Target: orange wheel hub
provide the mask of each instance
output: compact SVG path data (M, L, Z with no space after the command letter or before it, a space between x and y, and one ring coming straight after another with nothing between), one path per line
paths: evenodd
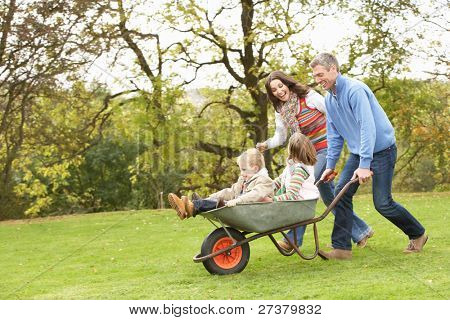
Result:
M213 258L214 262L222 269L230 269L238 265L242 258L242 249L240 246L228 251L223 253ZM225 237L220 239L214 244L212 252L216 252L232 245L233 245L233 240L229 237Z

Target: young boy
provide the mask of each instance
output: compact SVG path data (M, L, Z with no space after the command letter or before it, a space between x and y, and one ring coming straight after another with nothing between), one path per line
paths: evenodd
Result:
M253 148L246 151L238 157L237 162L240 169L240 176L237 182L230 187L215 193L211 194L208 198L190 201L187 197L182 196L181 199L171 192L168 196L169 203L173 209L175 209L180 219L189 218L200 212L204 212L215 209L219 207L226 206L231 207L241 203L248 203L261 201L264 198L273 196L273 187L272 180L269 176L265 165L263 155L257 149Z

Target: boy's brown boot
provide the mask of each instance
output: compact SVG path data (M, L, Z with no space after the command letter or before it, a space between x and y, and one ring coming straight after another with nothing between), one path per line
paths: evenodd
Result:
M186 218L187 213L185 209L185 205L184 203L179 197L172 193L169 193L168 198L169 203L171 207L175 210L176 210L177 214L179 217L182 220Z
M193 216L194 210L194 205L192 201L190 201L188 197L184 196L182 196L181 199L183 201L185 208L186 214L186 218L189 218Z

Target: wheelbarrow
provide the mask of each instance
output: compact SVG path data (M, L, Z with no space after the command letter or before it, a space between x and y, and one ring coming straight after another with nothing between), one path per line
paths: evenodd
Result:
M217 228L204 239L201 248L201 252L194 257L193 261L197 263L202 262L206 270L213 274L224 275L238 273L245 269L249 261L250 255L250 242L263 237L268 236L281 254L285 256L290 256L296 253L305 260L312 260L318 255L323 259L327 259L319 254L319 246L318 233L316 224L326 218L329 213L347 190L353 182L358 182L358 177L347 183L331 203L320 216L315 217L316 204L318 199L294 201L284 201L268 203L259 202L248 204L241 204L234 207L224 207L197 214L209 220ZM296 243L287 237L286 230L294 229L294 239L297 239L296 228L313 224L315 251L312 255L307 256L300 250ZM273 235L280 232L291 246L291 250L287 251L280 247ZM316 185L326 182L319 180Z

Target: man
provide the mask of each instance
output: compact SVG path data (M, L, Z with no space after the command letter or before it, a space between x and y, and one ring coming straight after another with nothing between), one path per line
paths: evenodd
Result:
M332 237L332 244L333 250L329 252L319 252L324 257L330 259L351 259L352 255L351 235L353 203L353 197L360 184L367 182L372 176L373 199L376 210L400 229L409 237L410 241L404 253L413 253L421 251L428 238L422 225L403 207L392 199L391 189L394 169L397 153L394 130L388 118L370 88L362 82L342 76L339 71L339 65L337 60L333 55L326 53L321 53L314 58L310 65L313 71L314 80L328 91L325 100L327 115L327 134L328 144L327 167L322 176L324 180L333 170L338 160L345 140L351 154L347 160L335 191L335 196L339 193L347 182L358 176L359 183L353 183L336 206L336 213Z

